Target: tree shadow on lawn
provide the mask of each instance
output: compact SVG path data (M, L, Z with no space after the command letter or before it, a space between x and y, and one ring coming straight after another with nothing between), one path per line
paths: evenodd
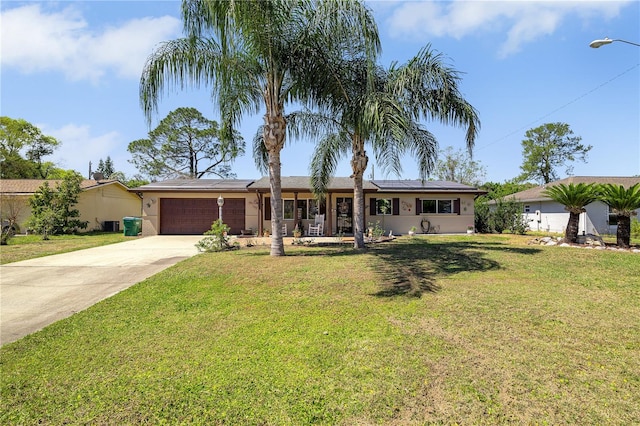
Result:
M541 250L533 248L517 248L505 246L499 243L457 242L446 241L440 242L432 242L417 240L399 241L389 244L382 244L371 247L370 253L374 255L375 263L372 267L379 273L382 289L372 295L379 297L389 297L402 296L421 297L423 293L436 293L440 288L436 283L437 278L446 275L453 275L461 272L488 271L501 268L500 264L494 260L486 258L485 251L490 250L497 250L530 255Z
M432 241L422 238L404 239L387 242L368 244L365 251L353 249L352 245L312 246L307 250L288 252L286 256L319 256L336 257L369 254L373 256L370 267L378 274L381 290L371 295L379 297L392 297L399 296L420 297L425 293L436 293L440 288L436 283L437 278L462 272L487 271L501 268L500 262L486 258L486 251L498 251L517 254L530 255L540 252L539 248L514 247L507 244L495 242L461 241ZM266 257L270 256L269 251L241 251L243 255Z

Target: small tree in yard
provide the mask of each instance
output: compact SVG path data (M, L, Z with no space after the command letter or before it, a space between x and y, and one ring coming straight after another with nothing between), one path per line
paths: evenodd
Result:
M19 230L18 219L25 205L14 195L3 195L0 200L0 215L2 226L0 237L0 245L6 245L9 239L14 236L15 232Z
M45 181L29 200L32 211L32 215L29 221L29 225L37 232L43 235L43 239L48 239L51 234L71 233L78 229L86 229L88 222L79 220L80 215L79 210L72 208L77 203L81 188L80 184L82 180L81 176L74 171L65 175L64 179L56 186L55 190L50 187L49 183Z
M205 232L206 237L199 241L196 246L199 251L208 252L215 252L237 248L237 246L229 244L229 239L227 235L231 227L223 223L220 219L213 222L211 229Z
M617 217L617 245L621 247L629 247L630 243L631 227L631 217L637 213L634 211L640 208L640 184L636 184L626 189L623 185L605 184L600 186L599 191L600 194L599 198L610 207Z
M631 221L631 236L635 238L640 238L640 222L637 218L633 218Z
M528 225L522 216L522 207L513 197L509 199L496 199L496 209L490 215L488 220L490 229L498 233L502 233L505 230L515 234L525 234L528 228Z
M578 234L579 224L579 216L582 212L586 211L584 207L598 199L597 188L595 185L582 183L574 184L572 183L568 185L560 184L548 187L542 194L565 206L565 210L569 211L569 218L565 233L565 239L571 243L576 243Z
M55 194L48 181L45 181L29 199L28 201L30 205L32 212L29 222L29 226L42 235L44 240L48 240L50 234L52 234L56 222L55 217L54 202Z

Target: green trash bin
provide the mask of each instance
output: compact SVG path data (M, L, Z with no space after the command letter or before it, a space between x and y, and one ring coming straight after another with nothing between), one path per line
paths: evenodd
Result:
M142 218L136 217L123 217L124 229L124 236L137 236L141 233L142 229Z

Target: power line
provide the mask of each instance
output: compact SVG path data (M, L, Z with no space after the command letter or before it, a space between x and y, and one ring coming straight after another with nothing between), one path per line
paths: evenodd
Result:
M511 132L504 136L489 143L473 149L475 151L480 150L502 141L526 129L559 111L573 104L617 79L639 67L640 63L638 63L617 75L602 83L601 84L577 97L571 101L542 116L535 120Z

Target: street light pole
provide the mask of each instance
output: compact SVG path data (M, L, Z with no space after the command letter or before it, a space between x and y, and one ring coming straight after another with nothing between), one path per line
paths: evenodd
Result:
M217 202L219 210L219 220L221 224L222 222L222 208L224 204L224 198L220 195L217 200Z
M640 44L620 39L610 39L606 37L604 39L600 39L592 41L589 45L592 48L598 48L604 45L610 44L615 41L617 41L633 45L638 46L640 47Z

